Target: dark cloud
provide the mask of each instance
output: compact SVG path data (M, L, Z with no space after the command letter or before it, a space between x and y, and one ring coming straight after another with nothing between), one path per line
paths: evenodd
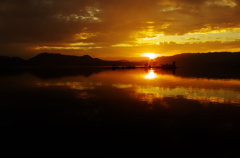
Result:
M48 0L42 1L32 0L28 0L20 1L17 0L13 1L5 1L1 2L3 6L1 13L1 21L2 25L0 30L2 35L1 42L44 42L52 41L56 42L66 38L72 34L79 31L78 28L83 27L83 24L69 21L68 23L61 21L54 17L54 15L57 15L64 11L65 13L69 13L68 9L67 7L65 11L62 3L59 3L56 7L55 4L56 2Z

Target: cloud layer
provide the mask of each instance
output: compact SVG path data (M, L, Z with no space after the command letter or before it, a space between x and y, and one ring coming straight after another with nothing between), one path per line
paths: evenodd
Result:
M221 51L240 51L239 47L240 23L240 0L138 0L68 0L0 0L0 55L19 56L26 58L31 57L40 52L60 52L66 54L82 55L87 54L98 57L108 58L115 57L133 57L144 51L149 52L153 51L160 54L162 50L167 54L190 52ZM181 37L188 41L180 41ZM193 46L196 46L194 51Z

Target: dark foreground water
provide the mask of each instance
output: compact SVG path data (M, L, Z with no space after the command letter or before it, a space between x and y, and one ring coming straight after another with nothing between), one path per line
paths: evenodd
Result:
M33 156L38 155L66 156L73 155L79 156L96 155L111 157L133 157L137 156L158 157L218 157L227 158L240 156L240 80L238 71L231 72L227 71L187 70L182 68L174 71L134 69L124 70L120 69L116 70L101 68L60 68L56 69L2 70L0 77L1 134L1 155L14 155L29 154Z

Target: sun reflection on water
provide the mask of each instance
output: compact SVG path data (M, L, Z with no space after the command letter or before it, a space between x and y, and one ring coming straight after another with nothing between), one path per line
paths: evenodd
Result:
M143 77L146 79L153 79L157 78L157 74L155 73L153 69L152 69L150 70L149 70L148 74L147 74Z
M117 89L121 89L121 92L125 92L132 98L141 101L143 101L149 104L154 104L165 98L173 98L181 96L183 98L189 100L194 100L198 101L203 104L215 103L232 104L240 105L240 81L237 79L222 79L190 78L185 78L181 77L171 74L165 72L158 69L148 69L145 71L142 69L133 69L135 70L115 71L105 71L101 73L93 75L87 80L82 80L82 78L78 78L74 77L70 79L63 80L41 81L37 82L35 86L42 87L66 87L74 90L78 90L78 98L88 98L94 96L98 96L96 89L106 94L111 93L118 93ZM110 86L116 90L114 91L109 91L108 86ZM95 95L89 95L90 93Z

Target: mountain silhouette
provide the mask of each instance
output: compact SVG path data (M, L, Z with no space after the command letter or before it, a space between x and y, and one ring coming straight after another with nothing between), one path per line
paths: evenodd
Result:
M28 60L27 62L29 66L103 66L105 63L105 61L97 58L93 58L88 55L80 56L75 56L65 55L50 53L42 53Z
M52 66L56 67L61 66L101 66L110 66L114 65L125 66L134 65L134 63L127 61L110 61L102 60L98 58L92 58L92 57L88 55L80 56L74 56L66 55L51 53L42 53L28 60L27 63L30 66Z
M179 67L188 68L240 68L240 52L233 53L227 52L217 52L213 53L190 53L180 54L172 56L165 56L157 58L156 61L163 64L166 63L171 63L176 60L178 68Z
M18 57L14 57L0 56L0 67L9 66L25 66L26 62L24 59Z

